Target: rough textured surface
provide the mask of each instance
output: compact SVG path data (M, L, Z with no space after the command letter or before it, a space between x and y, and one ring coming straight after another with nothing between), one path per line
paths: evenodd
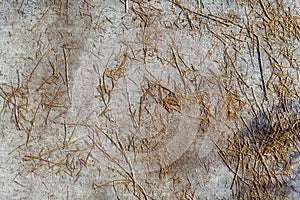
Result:
M1 111L0 129L0 194L3 199L194 199L234 199L232 187L237 175L231 171L218 154L219 150L227 147L227 137L239 133L242 123L239 119L246 116L247 122L253 120L252 105L247 95L253 95L262 106L269 108L278 100L275 88L268 91L270 101L264 102L264 90L256 57L255 45L251 46L254 39L246 36L247 29L239 24L253 24L254 28L260 27L253 16L248 1L179 1L78 1L5 1L0 3L0 95ZM294 81L295 92L299 90L298 71L299 39L284 35L288 40L284 43L286 48L293 51L295 67L285 68L281 71ZM279 55L282 65L290 63L288 58L281 56L283 45L275 40L268 41L272 52L263 52L261 58L266 69L264 74L268 83L273 81L273 73L270 66L274 61L266 61L271 55ZM295 176L288 181L295 187L286 191L288 198L298 199L299 171L299 154L291 154ZM296 12L298 8L296 4L285 2L285 6ZM265 43L264 34L259 28L258 34Z

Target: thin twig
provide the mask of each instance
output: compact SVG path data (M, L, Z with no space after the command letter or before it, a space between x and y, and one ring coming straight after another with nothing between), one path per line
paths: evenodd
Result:
M66 49L63 45L63 50L65 65L65 71L66 87L69 99L70 101L71 99L71 97L69 85L70 80L69 79L69 57L71 53L71 49L68 49L69 51L67 54Z
M258 61L260 72L262 84L264 95L264 100L267 101L268 101L268 100L267 94L266 87L264 79L263 70L261 58L260 46L259 41L258 35L255 35L256 39L257 46L256 46L258 57Z

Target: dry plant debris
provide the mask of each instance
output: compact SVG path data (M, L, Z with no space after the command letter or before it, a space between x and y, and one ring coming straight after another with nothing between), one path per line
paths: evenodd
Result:
M238 40L234 37L226 38L219 36L223 42L234 40L236 44L230 50L225 52L224 61L224 74L220 79L226 96L228 117L234 117L231 136L226 140L227 148L223 148L216 144L220 151L220 155L224 162L235 175L232 184L235 199L288 199L287 191L295 189L290 183L297 172L292 166L293 160L299 152L299 95L295 85L299 68L295 66L295 60L291 59L295 48L294 43L299 37L299 18L294 15L290 9L285 7L283 1L262 1L246 1L250 7L247 13L247 23L243 24L238 36L243 40ZM250 60L260 76L258 80L259 88L249 84L247 77L250 69L245 70L236 66L237 60L242 60L239 48L234 47L244 43L249 49ZM238 2L242 6L245 2Z
M232 129L222 146L216 141L220 156L227 166L235 175L231 186L235 199L287 199L287 189L293 187L288 183L293 177L295 170L292 165L294 156L299 152L300 125L299 110L299 93L297 87L299 65L297 61L297 48L294 43L300 39L300 25L299 18L291 8L287 8L283 0L237 0L233 3L236 8L244 8L245 16L239 16L233 12L222 15L205 12L206 5L205 1L195 1L196 8L187 6L184 1L172 0L167 2L172 5L174 18L165 28L176 30L203 31L203 34L210 34L214 39L215 45L224 49L223 53L213 57L216 52L208 51L206 59L215 59L214 62L219 64L221 74L211 73L215 76L208 81L219 86L224 98L226 120ZM82 171L89 166L89 159L93 157L93 152L99 150L118 167L112 168L122 179L94 185L95 190L111 184L118 198L118 191L127 190L138 199L155 199L146 188L147 179L141 180L135 174L127 155L128 151L143 152L157 147L157 138L173 137L165 134L164 117L175 112L181 112L183 108L188 106L180 99L190 99L193 104L198 104L200 108L199 123L199 131L205 132L212 116L208 95L202 92L199 81L201 74L197 68L183 59L174 43L170 44L171 54L165 55L157 47L155 33L160 17L164 10L155 6L147 1L124 1L126 15L132 16L132 22L139 23L141 30L137 35L138 39L134 45L141 45L144 65L151 59L156 59L179 72L185 90L167 87L159 81L152 81L144 77L145 84L141 86L142 93L140 97L139 108L134 110L129 101L129 111L133 122L137 128L150 118L160 121L162 125L156 132L145 137L132 137L125 143L120 138L120 134L113 132L107 132L97 125L93 126L87 123L65 122L64 117L70 106L72 82L70 72L74 64L70 61L76 48L69 44L63 44L47 50L40 56L26 58L33 65L32 70L27 74L18 73L18 80L16 84L3 83L0 87L0 96L4 101L0 115L4 116L7 112L11 113L10 117L18 130L23 131L27 135L26 140L16 151L20 152L23 161L31 163L29 172L34 172L42 168L48 168L59 173L63 172L74 178L75 182L80 178ZM128 49L121 54L118 64L112 67L107 65L103 71L94 63L94 72L98 77L97 94L95 98L99 99L99 107L103 108L97 116L113 123L109 114L112 96L115 94L118 81L124 78L130 62L137 58L138 51L134 51L130 45L126 44ZM54 0L31 28L31 31L36 31L52 11L57 12L65 23L69 24L71 20L70 11L71 1L58 1ZM103 22L99 16L94 16L86 11L101 6L91 1L84 1L80 6L80 17L87 23L87 27L100 32L105 23L114 24L107 16ZM183 188L177 187L179 177L172 175L175 196L179 199L199 199L192 187L191 181L187 178L187 184ZM130 171L121 166L118 160L108 153L97 138L100 133L110 140L111 144L120 151L129 166ZM159 179L164 179L172 174L172 168L162 165L158 173ZM86 128L87 135L76 138L74 132L78 126ZM153 105L166 110L156 115L152 111ZM62 127L63 132L57 133L50 127L55 124ZM50 138L61 138L60 143L48 145ZM196 85L196 90L192 91L186 86L187 82ZM46 140L42 130L47 131L52 134ZM20 14L24 13L22 0L19 10ZM42 73L45 68L47 73Z

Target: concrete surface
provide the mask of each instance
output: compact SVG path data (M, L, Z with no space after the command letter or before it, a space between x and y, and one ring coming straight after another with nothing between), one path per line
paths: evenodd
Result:
M0 1L0 81L2 88L0 101L1 105L0 168L0 199L146 199L145 194L154 199L232 199L231 183L234 176L220 158L214 142L225 138L231 131L226 125L225 118L222 92L215 81L215 77L222 75L221 64L224 48L223 44L212 32L234 33L237 29L233 25L223 29L211 23L209 19L200 16L191 25L185 13L169 1L145 1L140 8L137 1L66 1ZM206 1L182 1L187 7L199 9L208 16L212 13L225 18L231 15L243 16L244 8L236 8L234 1ZM249 83L260 93L258 69L248 71ZM239 60L239 65L246 66L250 57L242 47L240 52L245 52L244 60ZM298 198L297 193L290 191L291 198ZM241 72L247 72L249 67L240 67ZM295 178L295 186L300 179ZM214 31L207 31L208 26Z

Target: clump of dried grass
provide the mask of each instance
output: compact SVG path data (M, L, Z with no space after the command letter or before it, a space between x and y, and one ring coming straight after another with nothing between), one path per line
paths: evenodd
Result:
M293 166L293 160L296 154L299 154L300 120L298 112L299 103L299 96L296 86L296 77L298 69L293 58L296 51L292 41L298 38L298 33L299 22L290 9L285 7L283 1L246 1L251 11L247 17L248 21L242 26L249 31L240 33L248 44L250 57L255 56L257 60L256 64L260 74L260 92L244 78L248 74L241 74L234 64L241 57L237 50L225 57L233 60L224 59L224 73L222 77L228 116L236 126L232 128L232 134L226 141L227 145L224 150L219 146L220 155L224 162L235 175L231 186L235 199L288 199L288 191L295 189L290 183L296 172Z
M283 112L280 106L274 106L273 110L262 113L255 113L258 117L253 120L248 121L242 118L243 126L238 126L232 137L228 138L228 145L226 149L220 151L220 156L229 168L235 175L234 179L231 186L235 193L235 197L239 199L281 199L285 198L287 189L293 187L288 183L295 172L292 166L293 157L299 151L300 123L300 119L297 113L290 112Z

